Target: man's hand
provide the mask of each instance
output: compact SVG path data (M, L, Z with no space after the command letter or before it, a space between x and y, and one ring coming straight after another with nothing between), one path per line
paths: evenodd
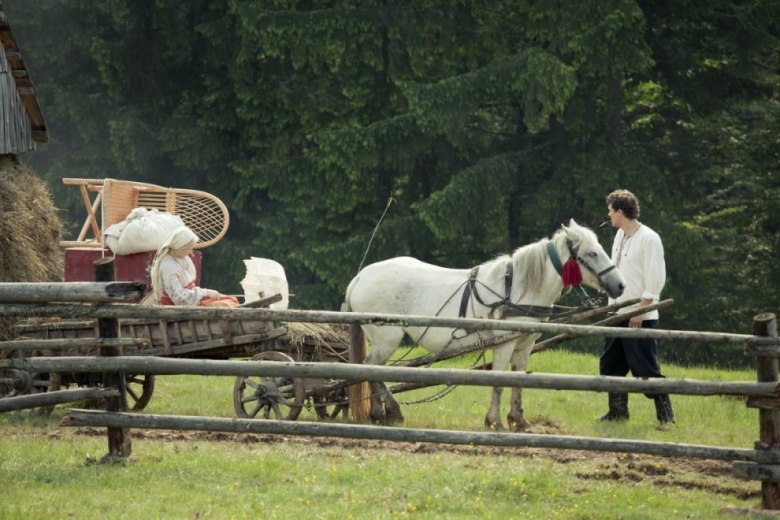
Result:
M644 316L645 315L636 315L638 316L633 316L629 321L629 328L641 328L642 323Z

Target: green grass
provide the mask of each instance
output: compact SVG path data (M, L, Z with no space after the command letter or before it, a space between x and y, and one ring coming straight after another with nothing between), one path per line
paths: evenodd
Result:
M102 430L60 427L57 421L67 410L59 406L50 419L15 413L0 415L0 518L265 518L272 519L403 518L730 518L720 510L726 507L753 508L760 506L760 483L737 480L724 470L725 463L709 463L702 474L699 461L612 454L525 449L493 450L467 446L442 448L383 443L356 446L307 438L258 435L234 436L186 436L173 432L134 432L132 458L122 463L102 464L97 462L108 450ZM758 437L758 413L736 398L672 396L678 423L659 429L651 401L638 394L630 396L631 420L625 423L596 423L593 419L606 410L605 394L530 389L524 392L524 405L535 432L640 439L749 448ZM232 417L232 377L165 376L160 378L147 413ZM405 427L472 430L481 430L490 389L459 387L444 398L427 403L404 405ZM537 372L597 374L598 359L593 356L553 350L532 356L529 369ZM755 381L754 372L662 367L669 378ZM412 401L429 396L439 389L425 389L397 395L399 401ZM449 366L464 366L474 361L463 358ZM301 420L313 419L306 411Z

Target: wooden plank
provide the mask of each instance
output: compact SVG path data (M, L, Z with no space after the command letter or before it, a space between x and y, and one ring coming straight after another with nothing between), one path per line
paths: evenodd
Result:
M0 342L0 352L23 351L29 351L46 348L55 350L72 348L81 349L92 349L102 347L141 347L148 346L149 342L145 339L127 338L65 338L63 339L47 339L25 340L16 340Z
M277 293L277 294L264 298L259 299L254 301L241 304L239 307L244 308L260 308L267 307L274 303L281 301L283 298L281 294Z
M94 239L102 244L102 234L96 218L97 210L99 208L102 197L97 196L94 202L90 201L89 195L84 185L79 187L79 188L85 208L87 212L87 217L82 232L79 236L79 240L86 238L86 231L91 227L93 233Z
M760 448L775 452L780 451L780 410L772 409L759 409L760 444ZM757 380L762 383L778 383L779 373L778 359L773 357L756 357ZM777 327L775 315L771 313L763 313L753 318L753 332L755 336L777 337ZM762 481L762 507L766 509L780 509L780 481Z
M149 338L151 344L155 343L154 342L154 337L151 329L151 325L149 323L145 324L144 329L148 338Z
M163 351L165 355L171 355L173 351L172 348L168 333L168 324L166 320L160 320L159 325L163 346Z
M115 397L119 395L119 391L115 389L106 389L93 387L91 388L63 390L30 394L8 398L0 399L0 413L11 411L50 406L60 404L85 400L102 399L110 397Z
M225 320L220 320L219 325L220 323L220 328L222 333L222 337L223 341L227 344L231 344L233 335L232 334L232 322Z
M191 320L189 320L189 325L190 331L192 335L191 342L194 343L199 341L198 335L197 334L197 330L195 321Z
M389 427L321 422L264 420L161 415L128 413L111 413L92 410L70 410L60 424L64 426L84 426L140 428L275 434L307 436L322 436L402 442L416 442L518 447L526 447L636 453L672 457L684 457L736 461L740 460L751 461L755 459L755 450L624 439L608 439L583 437L500 432L471 432Z
M480 340L472 344L455 347L448 347L437 355L431 354L418 357L410 361L401 363L402 366L427 366L437 362L461 356L470 353L476 352L502 344L524 336L526 332L517 332L486 340ZM594 325L610 326L628 319L634 315L642 314L653 308L667 307L672 304L674 300L663 300L665 301L637 310L626 313L620 317L614 317L598 322ZM532 354L549 348L578 336L562 334L538 343L533 347ZM490 363L476 368L481 369L490 368ZM630 300L635 302L640 300Z
M112 387L118 389L118 396L106 399L105 409L109 412L123 412L127 410L126 391L126 379L123 371L112 371L103 373L102 387L107 388ZM109 452L104 459L123 459L129 457L132 451L132 444L129 430L121 427L115 428L109 427L107 433ZM104 258L95 262L95 280L99 282L109 282L115 280L114 258ZM115 318L98 319L98 336L102 338L119 338L119 320ZM99 350L100 354L105 359L118 359L121 354L117 347L104 347Z
M752 397L746 400L746 407L753 408L763 410L780 410L780 399L774 398L766 398Z
M115 282L63 282L41 283L0 283L0 301L5 302L28 303L72 302L103 302L134 301L143 296L145 284L141 282Z
M584 311L568 316L552 319L551 322L556 323L574 323L579 321L583 321L592 317L613 312L622 308L637 304L642 300L639 297L621 302Z
M381 325L422 326L531 332L539 332L580 336L602 336L628 338L652 338L660 340L688 340L706 342L714 344L730 344L780 345L778 337L761 337L743 334L655 329L636 329L523 321L507 321L484 319L455 318L327 311L284 310L233 308L221 308L194 306L159 306L108 304L97 306L58 304L27 304L1 303L0 314L11 316L43 317L52 316L68 319L105 317L183 320L213 320L226 319L238 321L289 322L318 323L356 323Z
M394 367L345 363L318 362L285 363L265 361L243 361L163 358L148 356L126 356L119 358L99 358L85 356L41 357L8 360L11 367L32 372L98 372L118 370L132 373L170 375L175 374L286 377L405 382L435 384L514 387L603 392L618 391L638 393L670 393L692 395L730 395L768 397L778 397L778 384L734 381L705 381L663 378L636 379L622 377L574 375L456 369Z
M758 464L753 462L739 461L735 461L732 466L732 474L737 477L749 480L758 480L767 482L780 483L780 465L774 464Z
M349 412L355 422L362 423L368 421L371 407L371 388L369 383L365 381L361 381L349 386L348 391L348 402ZM348 359L351 364L362 364L366 355L367 346L364 334L360 326L356 324L350 324L349 328L350 334L350 343L348 353Z
M182 345L184 343L183 338L181 327L181 322L177 321L174 322L174 329L177 342L178 345Z
M665 308L671 306L674 302L671 298L657 303L628 311L624 313L601 320L593 324L593 326L611 326L620 324L633 317L654 310ZM535 344L532 350L532 354L557 345L561 343L579 337L571 334L561 334Z
M83 320L81 321L59 321L39 323L21 323L13 326L13 332L18 335L24 335L28 333L33 333L52 330L81 330L95 327L95 320Z
M191 354L200 354L204 355L210 352L217 354L230 354L229 350L234 349L239 355L243 355L243 349L238 349L237 347L254 344L258 344L281 335L285 329L280 328L270 330L268 333L250 334L234 337L231 343L226 343L220 338L208 341L202 341L172 346L170 353L166 353L163 347L148 348L141 351L131 352L126 352L124 356L161 356L172 357L185 356Z
M756 357L769 357L780 358L780 346L775 346L771 345L767 346L757 345L751 345L749 344L744 346L744 353L751 356Z

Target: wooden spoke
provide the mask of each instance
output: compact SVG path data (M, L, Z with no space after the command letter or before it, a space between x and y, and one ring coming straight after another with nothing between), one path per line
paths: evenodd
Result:
M282 378L250 376L238 376L234 385L234 407L237 418L259 418L283 420L296 420L302 409L305 396L305 389L303 380L296 378ZM281 352L273 351L265 351L257 354L250 359L255 360L293 362L291 357Z

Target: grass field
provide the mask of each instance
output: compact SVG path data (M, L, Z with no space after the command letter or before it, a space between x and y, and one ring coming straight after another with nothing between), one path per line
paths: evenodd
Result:
M59 406L51 417L33 417L26 413L0 414L0 518L243 518L296 519L378 518L734 518L723 509L760 507L760 484L731 477L729 462L576 451L368 442L286 436L133 430L133 455L128 461L110 464L98 463L108 449L103 429L60 427L58 421L68 410ZM593 420L607 409L605 394L530 389L523 394L526 414L533 424L531 432L651 440L750 448L758 437L758 414L737 398L672 396L678 423L660 429L651 401L636 393L630 397L631 420L625 423L598 423ZM232 417L232 377L166 376L160 378L146 413ZM459 387L444 398L427 403L402 405L407 420L402 427L471 430L481 430L490 389ZM593 356L553 350L533 355L529 368L535 372L597 374L598 359ZM682 368L664 365L666 376L673 378L754 381L755 372ZM415 401L431 395L438 389L425 389L397 395L400 401ZM472 360L463 357L453 364L468 365ZM313 416L305 411L300 420L312 420Z

